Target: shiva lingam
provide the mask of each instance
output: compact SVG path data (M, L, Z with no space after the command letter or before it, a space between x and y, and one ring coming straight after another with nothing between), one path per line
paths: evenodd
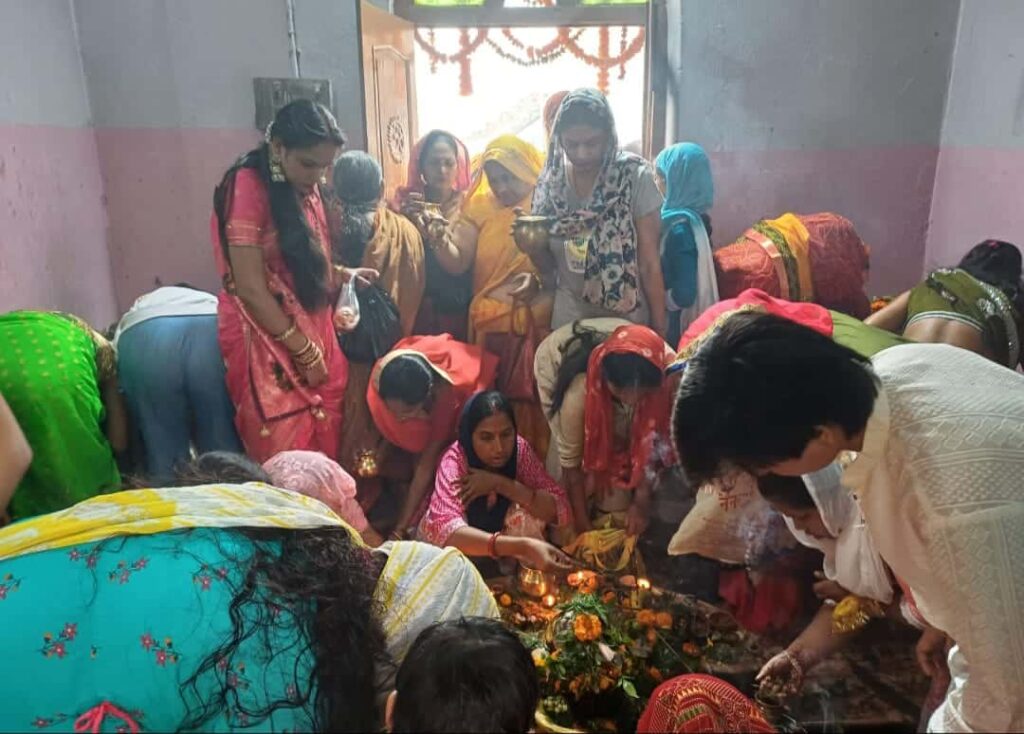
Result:
M513 236L518 248L525 252L542 250L547 247L550 236L551 218L546 216L532 215L524 215L516 218L513 224Z
M375 452L370 449L365 449L358 452L356 459L356 472L359 477L369 479L377 476L379 469Z

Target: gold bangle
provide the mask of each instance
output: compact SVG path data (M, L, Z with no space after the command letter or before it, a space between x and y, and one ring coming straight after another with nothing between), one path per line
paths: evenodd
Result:
M289 350L293 357L300 355L306 352L314 343L306 336L306 340L302 347L297 350Z
M284 342L292 336L299 330L293 318L290 326L282 332L272 337L275 341L280 343Z
M322 353L317 345L313 345L312 349L307 353L303 355L297 355L293 357L293 361L300 366L307 367L314 365L315 363L323 358Z

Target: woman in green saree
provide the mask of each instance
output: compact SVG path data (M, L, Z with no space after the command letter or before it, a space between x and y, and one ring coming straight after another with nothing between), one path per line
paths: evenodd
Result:
M78 318L66 314L30 311L18 311L0 315L0 388L33 452L33 461L16 488L10 507L11 518L18 519L62 509L99 493L120 490L121 480L114 454L127 446L127 418L118 390L115 351L110 343Z

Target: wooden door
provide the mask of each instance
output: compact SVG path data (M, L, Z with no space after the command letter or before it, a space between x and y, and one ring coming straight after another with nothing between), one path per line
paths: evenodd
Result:
M417 138L416 109L413 57L414 47L414 27L411 23L378 9L364 0L361 4L361 29L368 152L379 161L383 169L388 199L392 196L397 188L405 184L411 148Z

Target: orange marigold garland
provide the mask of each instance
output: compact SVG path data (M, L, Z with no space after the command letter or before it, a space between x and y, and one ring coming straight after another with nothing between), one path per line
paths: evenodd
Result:
M460 95L467 96L472 95L471 56L485 43L503 59L524 67L535 66L553 62L567 51L584 63L598 69L597 87L604 93L608 94L610 83L610 69L619 67L619 79L625 79L627 63L643 49L646 37L645 29L639 28L632 41L628 41L628 26L621 27L619 53L615 56L611 55L610 27L602 26L599 30L599 40L597 56L584 51L579 42L585 29L559 28L555 38L550 42L541 46L526 45L507 28L502 30L502 36L518 54L504 48L490 36L487 28L475 29L476 36L471 38L470 29L464 28L460 30L460 49L451 55L443 53L437 49L434 29L430 29L426 39L418 28L415 32L415 39L430 59L432 73L436 73L438 64L457 63L460 68ZM539 0L538 4L548 5L544 0Z

